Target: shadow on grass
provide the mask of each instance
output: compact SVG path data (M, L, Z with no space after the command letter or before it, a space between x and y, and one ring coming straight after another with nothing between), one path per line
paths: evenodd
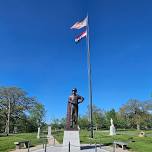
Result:
M113 144L114 143L109 142L111 143L106 143L102 145L104 146L109 146Z
M7 135L6 133L2 133L1 132L0 137L7 137L12 136L17 134L11 134Z
M97 147L102 148L100 147L107 146L111 146L113 144L111 143L107 143L105 144L101 144L93 145L89 145L81 146L80 150L81 148L81 150L94 149Z
M83 150L90 149L94 149L95 147L95 145L89 145L85 146L81 146L80 149Z

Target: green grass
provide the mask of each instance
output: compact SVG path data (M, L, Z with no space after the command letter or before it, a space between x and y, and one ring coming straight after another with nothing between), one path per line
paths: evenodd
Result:
M64 130L60 130L62 131L58 131L52 132L52 133L55 139L60 143L64 142L63 141L63 138Z
M21 133L23 134L18 134L6 136L1 136L0 139L0 152L8 152L13 149L15 149L15 147L14 142L26 140L29 140L31 142L32 146L34 146L38 144L42 143L42 141L37 139L36 137L36 133Z
M129 142L128 148L129 146L129 151L142 152L152 152L152 131L145 131L145 132L147 136L145 137L138 137L139 131L134 130L126 131L117 131L117 135L115 136L109 136L109 132L103 131L95 131L94 138L95 139L90 139L89 136L89 132L85 130L81 130L80 133L80 137L81 143L88 143L89 145L90 141L92 143L101 143L105 145L112 145L113 141L120 141ZM59 131L61 132L54 132L54 135L57 140L61 143L62 143L63 137L63 131Z
M109 132L103 131L95 131L94 137L95 138L90 140L89 135L90 132L89 132L85 130L81 130L80 133L80 137L81 143L90 143L90 141L93 143L101 143L107 145L112 145L113 141L122 141L129 142L129 149L130 151L139 152L152 152L152 131L145 131L145 132L147 136L145 137L138 137L139 131L132 130L124 131L117 131L117 135L115 136L109 136ZM42 144L42 139L40 140L39 141L36 137L36 133L23 133L21 134L17 134L8 136L1 136L0 139L0 152L8 152L13 149L15 149L14 141L15 142L24 140L28 140L31 141L33 147L34 146L38 144ZM57 140L61 143L62 143L63 137L63 131L55 131L57 132L52 132L52 133Z

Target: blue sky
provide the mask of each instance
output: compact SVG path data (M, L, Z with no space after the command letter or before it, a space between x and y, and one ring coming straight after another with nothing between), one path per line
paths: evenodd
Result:
M128 99L133 98L141 100L148 100L152 91L152 70L151 66L152 46L152 2L149 0L95 0L93 1L79 0L23 0L1 0L0 5L0 86L17 86L22 88L28 92L30 96L36 96L45 106L47 110L47 115L46 119L48 122L52 119L65 116L68 96L70 95L72 87L77 87L79 94L85 97L85 101L80 106L80 114L85 114L88 103L88 86L87 63L87 54L85 38L79 44L75 44L74 39L81 31L74 31L69 29L75 22L83 19L89 12L91 53L93 92L93 103L97 105L101 108L107 110L114 108L118 110Z

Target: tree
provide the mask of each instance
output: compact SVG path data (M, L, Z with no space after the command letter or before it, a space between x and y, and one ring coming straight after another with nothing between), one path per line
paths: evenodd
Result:
M60 128L64 128L66 124L66 118L61 118L60 123Z
M38 127L40 127L42 124L44 120L46 112L43 104L37 102L35 103L34 104L32 109L30 109L30 118L34 121L35 121Z
M148 100L143 102L144 114L144 121L142 123L145 128L145 129L150 128L152 128L152 100Z
M5 120L4 122L5 119L5 116L3 114L1 110L0 111L0 133L3 132L4 132L5 126L4 128L5 124Z
M89 125L88 117L85 115L83 116L79 116L79 123L78 123L80 127L80 128L85 129L87 129Z
M56 118L55 117L52 121L51 125L53 129L59 129L60 127L60 119Z
M115 127L117 124L117 114L114 109L110 109L112 110L106 112L105 114L108 127L107 125L108 129L110 125L110 121L112 117Z
M95 105L93 105L92 108L93 122L94 125L96 125L96 129L100 127L102 127L103 123L104 116L104 112L98 107ZM89 118L90 111L90 107L88 106L87 114L86 114L88 117Z
M135 99L132 99L130 100L124 105L120 108L120 112L122 116L123 116L125 120L129 120L128 121L132 127L137 126L135 127L139 130L141 126L145 121L148 115L147 107L148 107L146 102L141 102Z
M122 113L118 112L117 115L117 123L116 121L117 125L116 123L117 128L119 128L126 129L130 127L130 125L128 124L130 124L128 120Z
M33 107L33 104L36 102L35 99L36 98L28 97L26 92L20 88L14 87L0 87L0 113L3 117L3 121L5 121L5 131L7 135L9 134L10 130L10 123L13 122L13 124L16 123L17 119L20 119L23 115L23 113L27 111Z

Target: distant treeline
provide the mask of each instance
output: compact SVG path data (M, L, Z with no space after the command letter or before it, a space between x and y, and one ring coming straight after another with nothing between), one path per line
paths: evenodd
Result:
M45 115L46 113L44 105L34 97L30 97L23 89L15 87L0 87L0 133L4 133L9 134L9 133L28 132L36 132L38 127L46 126L46 123L44 121ZM109 129L110 125L110 119L112 118L116 128L125 129L135 128L138 129L152 129L152 100L144 101L142 102L135 99L131 99L121 106L118 112L114 110L116 109L112 109L108 111L103 110L102 107L98 107L95 105L93 105L93 119L94 129ZM90 124L89 121L89 105L84 115L79 115L79 125L81 129L89 129ZM54 119L52 122L52 129L60 129L65 127L66 118L59 119Z
M112 117L116 129L139 129L152 129L152 100L150 100L142 102L138 100L134 99L131 99L125 103L122 107L120 107L119 111L116 112L115 109L112 109L108 111L103 110L95 105L93 105L93 119L94 129L109 129L110 125L110 120ZM89 110L89 105L86 112L84 115L79 116L79 125L81 129L89 129L89 115L90 111ZM57 129L64 128L66 119L64 118L60 118L62 119L54 119L52 122L52 126L55 130L56 127Z

